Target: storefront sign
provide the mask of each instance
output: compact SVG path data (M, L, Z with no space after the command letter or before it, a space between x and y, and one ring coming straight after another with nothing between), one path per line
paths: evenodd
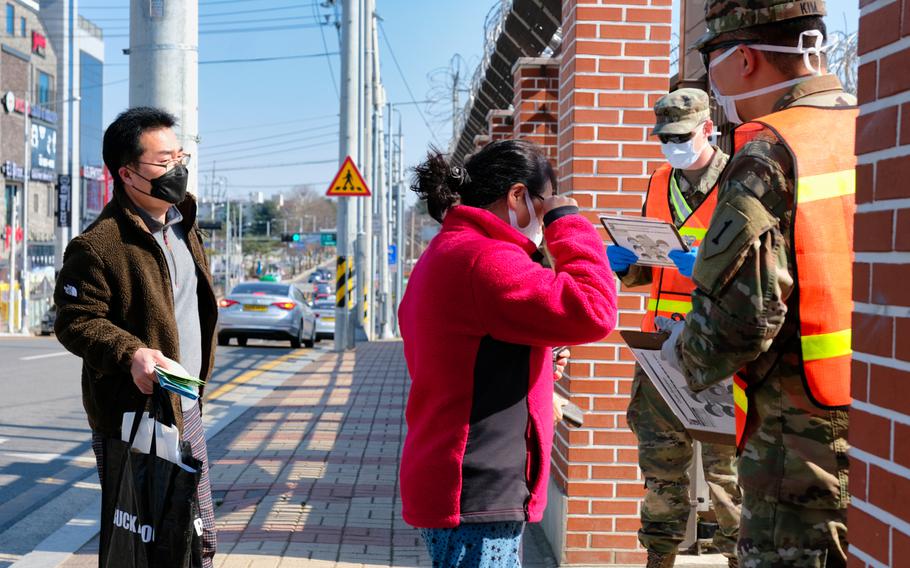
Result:
M32 53L36 54L44 58L46 55L47 38L43 34L33 31L32 34Z
M30 178L31 180L47 182L54 182L56 178L56 173L54 170L50 170L42 168L32 168L30 172Z
M6 161L0 168L0 170L8 181L25 181L25 169L14 161Z
M82 176L84 179L99 180L104 180L104 172L102 167L100 167L85 165L87 166L82 166Z
M32 124L30 141L31 147L31 167L34 172L35 169L56 170L57 136L56 129L39 124Z
M71 176L62 174L58 176L58 181L56 188L58 202L57 209L57 227L69 227L71 219Z
M32 118L52 124L56 124L58 118L57 113L42 107L35 105L29 105L25 99L17 98L12 91L7 91L2 97L2 106L7 113L29 114Z

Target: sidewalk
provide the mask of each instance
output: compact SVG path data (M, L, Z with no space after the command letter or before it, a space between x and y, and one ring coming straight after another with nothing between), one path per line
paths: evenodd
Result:
M359 344L355 354L326 353L301 372L291 376L270 394L208 442L220 548L215 563L218 568L361 567L406 567L431 566L417 531L401 521L397 482L399 457L405 432L404 413L408 380L400 342ZM548 568L556 565L538 527L532 525L526 534L524 551L526 568ZM97 538L63 565L68 568L96 566Z

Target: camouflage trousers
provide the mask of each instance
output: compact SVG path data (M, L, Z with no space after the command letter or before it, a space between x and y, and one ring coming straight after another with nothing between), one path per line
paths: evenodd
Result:
M768 500L766 495L753 495L746 491L742 511L743 521L737 551L741 566L751 568L846 568L847 534L847 509L814 509Z
M642 527L639 533L639 540L646 549L660 553L674 553L683 541L690 512L689 479L688 473L693 457L693 441L640 367L636 365L631 401L627 413L628 423L638 439L639 464L645 479L646 492L641 510ZM739 532L742 493L737 482L734 447L702 443L702 455L705 476L719 527L713 542L726 556L734 556Z

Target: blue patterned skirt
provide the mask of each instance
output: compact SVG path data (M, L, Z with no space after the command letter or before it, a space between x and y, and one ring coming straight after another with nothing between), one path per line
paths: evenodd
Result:
M525 522L515 522L467 523L454 528L436 529L420 529L420 533L426 544L434 568L521 568L521 540Z

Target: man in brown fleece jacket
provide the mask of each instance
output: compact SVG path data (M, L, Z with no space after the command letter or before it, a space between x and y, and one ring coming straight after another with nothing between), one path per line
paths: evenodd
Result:
M83 359L82 380L83 402L93 434L92 444L102 478L104 438L121 436L120 427L123 413L141 410L156 381L155 365L168 366L167 358L180 362L189 373L205 381L212 373L217 306L202 240L196 222L196 202L187 192L187 165L191 156L184 153L172 128L177 124L173 116L159 109L141 107L126 110L106 129L103 145L104 161L114 180L114 197L91 226L68 245L54 295L58 310L55 331L63 346ZM171 393L171 401L182 440L189 442L194 456L204 463L198 493L202 522L203 566L211 566L216 540L204 434L199 403Z

